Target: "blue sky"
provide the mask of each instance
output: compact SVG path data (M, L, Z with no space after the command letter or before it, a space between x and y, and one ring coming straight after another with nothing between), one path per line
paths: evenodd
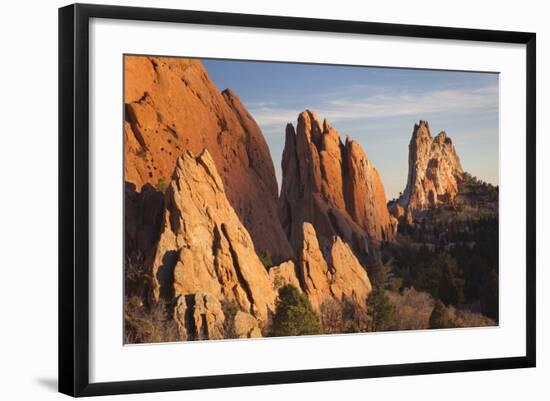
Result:
M281 157L284 146L285 126L289 121L295 125L298 114L306 108L315 111L321 120L325 118L339 131L343 141L347 134L360 144L381 175L388 200L396 197L406 184L408 164L408 146L414 124L420 120L428 120L433 136L443 130L452 138L465 170L486 181L498 184L499 139L498 135L498 74L483 73L362 67L219 60L203 60L203 64L219 89L232 88L261 127L270 148L279 184L281 180Z

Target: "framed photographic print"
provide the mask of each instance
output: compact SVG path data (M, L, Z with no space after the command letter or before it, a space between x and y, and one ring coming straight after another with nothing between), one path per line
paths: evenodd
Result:
M65 394L82 396L531 367L535 365L535 33L530 33L239 14L77 4L59 9L59 390Z

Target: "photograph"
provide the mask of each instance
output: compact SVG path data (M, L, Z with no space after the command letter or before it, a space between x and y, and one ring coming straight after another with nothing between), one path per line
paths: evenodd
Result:
M169 55L125 54L123 60L124 226L124 280L123 345L313 335L367 335L376 332L484 327L499 327L499 73L395 67L181 57Z

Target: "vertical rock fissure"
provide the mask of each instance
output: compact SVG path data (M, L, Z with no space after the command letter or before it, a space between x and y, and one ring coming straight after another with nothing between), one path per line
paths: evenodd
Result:
M232 243L229 239L229 234L228 236L226 225L222 223L221 227L221 231L229 245L229 250L231 254L234 269L236 273L237 279L244 291L250 304L250 308L249 313L253 313L254 298L251 290L248 283L243 276L239 262L237 253L233 247Z
M187 332L191 338L190 339L194 340L198 339L198 331L197 333L198 328L196 326L194 316L193 316L195 308L195 298L193 294L184 295L186 307L184 321L187 328Z

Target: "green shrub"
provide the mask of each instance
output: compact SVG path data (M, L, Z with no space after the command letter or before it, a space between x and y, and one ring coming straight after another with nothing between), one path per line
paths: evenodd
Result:
M273 336L293 336L319 334L321 333L321 327L319 319L313 309L306 295L300 292L294 287L290 285L286 285L278 290L279 297L273 319L271 334Z
M168 183L166 183L163 177L160 177L156 185L156 189L160 192L165 193L168 187Z
M261 253L260 258L265 267L268 268L272 266L273 266L273 262L271 252L267 249Z

